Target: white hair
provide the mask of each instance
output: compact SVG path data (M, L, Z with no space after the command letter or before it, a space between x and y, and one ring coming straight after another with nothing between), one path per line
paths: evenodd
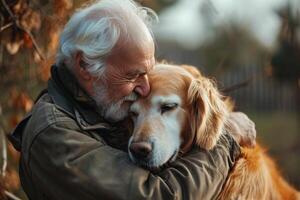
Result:
M120 37L128 39L132 33L141 32L133 29L138 29L145 25L147 28L141 30L148 31L153 36L150 27L154 21L157 22L158 18L155 12L148 8L142 7L132 0L100 0L79 10L74 14L66 25L61 35L59 47L57 54L56 61L57 66L63 63L71 69L75 63L75 56L79 53L81 54L82 58L81 62L92 75L99 77L104 72L105 60L117 43Z

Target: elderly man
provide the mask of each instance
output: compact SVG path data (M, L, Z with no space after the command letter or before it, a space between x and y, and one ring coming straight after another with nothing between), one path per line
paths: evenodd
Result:
M21 183L30 200L68 200L124 199L212 199L217 197L235 160L239 154L239 147L229 134L209 153L195 147L182 159L176 161L170 166L155 173L139 167L129 161L126 149L128 135L126 118L128 109L133 101L139 96L147 96L150 90L147 74L155 64L153 39L148 27L149 20L156 16L153 11L140 7L130 0L101 0L78 11L71 17L62 34L56 63L52 68L52 74L46 91L42 92L31 112L16 128L11 139L17 149L21 152L20 169ZM233 133L241 136L243 131L253 127L243 124L252 122L247 118L238 120L234 117Z

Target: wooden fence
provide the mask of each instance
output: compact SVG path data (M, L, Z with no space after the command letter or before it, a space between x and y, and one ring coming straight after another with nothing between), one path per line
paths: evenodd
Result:
M296 92L299 92L299 89L289 83L285 82L280 82L271 77L264 76L263 67L260 66L250 65L235 68L234 70L222 74L218 82L220 86L226 88L231 86L253 78L247 85L238 89L232 91L228 93L236 102L236 105L239 110L268 111L297 112L297 103L300 104L297 100Z

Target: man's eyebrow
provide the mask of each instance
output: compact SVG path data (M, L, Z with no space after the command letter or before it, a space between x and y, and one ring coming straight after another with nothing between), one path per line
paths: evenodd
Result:
M149 66L151 67L147 67L147 69L142 68L136 69L133 71L128 72L126 75L127 76L143 75L147 74L147 73L153 69L156 62L156 60L155 59L151 59L151 64Z
M136 70L129 72L125 75L129 76L138 75L142 75L147 73L147 71L143 69L136 69Z

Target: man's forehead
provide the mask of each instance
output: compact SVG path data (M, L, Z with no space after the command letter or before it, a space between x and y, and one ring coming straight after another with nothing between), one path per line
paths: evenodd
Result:
M150 71L154 69L156 62L155 57L154 59L154 55L153 57L149 59L148 71Z
M155 60L154 56L152 57L150 57L142 63L145 63L143 65L144 67L143 68L144 72L148 72L152 70L153 69L155 64Z
M132 69L128 70L127 75L130 75L143 74L147 73L147 71L145 67L139 67L135 69Z

